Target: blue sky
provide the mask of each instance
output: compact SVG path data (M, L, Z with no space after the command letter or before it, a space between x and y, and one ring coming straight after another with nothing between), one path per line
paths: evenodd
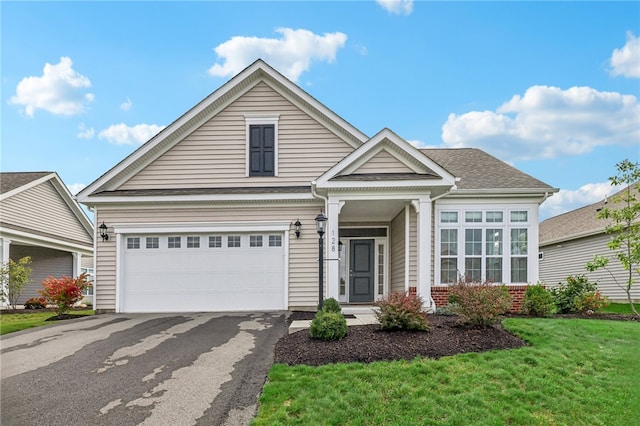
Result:
M562 191L542 204L541 217L549 217L599 200L612 191L607 179L616 173L615 164L624 159L640 161L640 2L440 2L414 1L291 2L1 2L1 167L2 171L56 171L74 193L103 174L159 130L165 127L260 56L328 107L371 137L385 126L419 147L479 147Z

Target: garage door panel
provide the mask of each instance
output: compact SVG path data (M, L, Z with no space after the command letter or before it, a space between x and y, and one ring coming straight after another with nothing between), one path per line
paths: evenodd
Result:
M160 248L146 249L142 243L140 248L128 249L125 236L122 259L123 267L121 289L121 312L168 312L269 310L285 308L285 256L283 247L248 247L248 235L243 235L242 241L243 247L224 247L208 248L207 238L201 238L201 248L185 248L186 236L182 236L182 248L166 248L166 237L160 237ZM264 240L269 241L265 234Z

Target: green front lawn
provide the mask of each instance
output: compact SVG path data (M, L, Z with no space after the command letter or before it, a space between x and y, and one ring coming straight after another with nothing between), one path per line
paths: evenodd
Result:
M627 303L611 303L605 308L600 312L607 313L633 314L630 305ZM640 312L640 304L634 302L634 305L637 311Z
M260 408L253 425L326 425L618 425L636 425L640 416L640 373L637 350L640 346L640 322L567 319L530 319L514 318L503 321L505 327L532 345L514 350L465 354L434 360L424 359L366 364L340 364L317 367L273 365L260 400Z
M49 324L54 322L45 320L56 315L56 313L51 311L46 311L34 313L11 313L12 311L4 309L0 315L0 335ZM78 310L70 312L76 315L94 315L94 310Z

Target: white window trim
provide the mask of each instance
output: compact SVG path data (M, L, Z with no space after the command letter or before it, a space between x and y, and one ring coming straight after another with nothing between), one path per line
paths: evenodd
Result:
M502 283L509 285L522 285L526 283L516 282L511 282L511 258L516 257L527 257L527 283L531 282L531 278L535 273L538 252L537 247L533 250L533 245L538 243L531 240L532 234L536 231L533 220L535 212L528 206L503 206L487 204L482 206L472 205L441 205L436 208L435 250L436 254L434 276L436 285L448 285L442 282L440 265L441 255L441 229L458 229L458 253L457 257L459 274L465 275L465 229L482 229L482 280L486 279L486 236L485 229L503 229L503 246L502 257L503 261L502 274ZM511 256L511 229L526 229L528 238L527 256ZM464 216L466 211L483 211L483 222L464 222ZM440 212L450 212L458 212L458 223L440 223ZM527 211L528 222L510 222L510 211ZM503 222L486 222L486 215L487 211L503 211ZM535 251L535 258L531 257Z
M278 126L279 120L279 114L262 114L258 113L254 114L249 113L244 114L245 120L245 145L246 149L245 158L245 176L249 178L250 174L250 125L274 125L274 177L279 175L278 161L279 139L279 130Z

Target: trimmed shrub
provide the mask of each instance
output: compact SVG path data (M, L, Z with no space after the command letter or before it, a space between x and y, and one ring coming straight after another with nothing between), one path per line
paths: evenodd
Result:
M462 316L468 323L481 327L486 327L496 323L501 315L509 311L513 303L513 300L508 291L506 285L494 285L488 281L482 282L476 282L461 280L449 287L449 300L452 305L453 311Z
M426 317L422 310L423 304L423 300L418 294L402 292L393 292L378 300L375 304L380 310L375 312L383 330L429 330L429 325Z
M556 311L556 307L552 293L546 290L542 284L527 286L522 303L522 314L544 317L549 317Z
M450 303L444 306L437 307L435 313L436 315L449 316L457 316L457 314L454 310L455 308L455 304Z
M568 276L565 283L559 283L558 287L551 290L558 313L564 314L569 313L577 313L579 311L575 304L576 299L583 299L587 294L595 292L597 287L596 283L589 282L588 278L584 274Z
M38 292L50 303L57 306L56 310L58 315L62 315L71 310L75 303L83 299L83 291L92 285L88 280L88 274L84 273L75 278L64 276L57 278L50 276L42 282L44 289Z
M314 339L329 341L335 340L339 340L345 337L347 333L347 324L343 314L341 313L322 311L318 311L311 323L310 330L310 336Z
M34 297L29 299L24 303L24 308L27 309L42 309L46 308L47 303L45 299L41 297L39 298Z
M596 292L590 292L583 295L579 296L574 299L574 305L576 312L583 313L593 313L598 312L604 308L609 304L606 296L602 296L599 290L594 291Z
M342 313L341 308L338 301L334 298L329 298L323 301L323 306L322 310L326 312Z

